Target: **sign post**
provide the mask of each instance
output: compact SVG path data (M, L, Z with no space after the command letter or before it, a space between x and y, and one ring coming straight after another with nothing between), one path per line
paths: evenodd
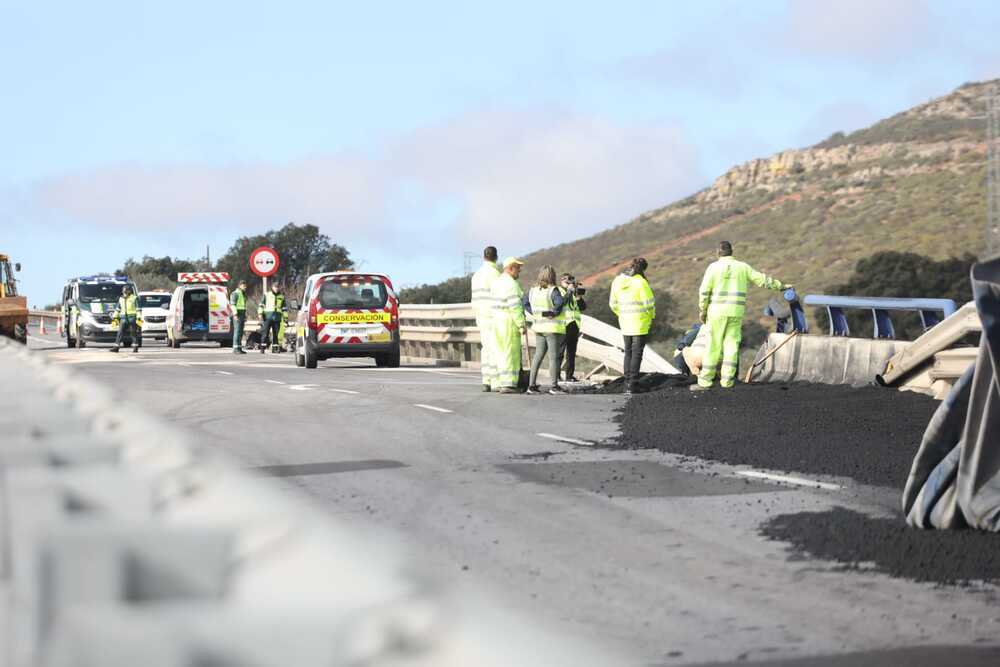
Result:
M263 287L262 296L262 300L266 298L268 286L268 277L275 275L278 270L280 264L280 260L277 251L270 247L262 246L254 250L251 254L249 260L250 269L254 273L262 278Z

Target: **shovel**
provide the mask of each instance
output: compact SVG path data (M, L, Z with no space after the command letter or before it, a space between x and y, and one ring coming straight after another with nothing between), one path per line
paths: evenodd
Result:
M525 329L522 338L522 366L527 366L530 370L530 357L529 353L527 329ZM523 391L526 391L529 387L530 371L523 368L519 371L518 384L518 388Z
M757 367L762 365L782 347L801 332L797 329L787 336L785 340L778 344L759 361L751 365L744 380L744 383L750 383L754 371Z

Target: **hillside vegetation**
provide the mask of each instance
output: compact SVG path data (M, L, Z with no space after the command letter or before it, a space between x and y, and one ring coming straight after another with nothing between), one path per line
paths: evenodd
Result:
M648 277L655 290L670 296L669 326L680 330L697 318L697 290L702 274L720 240L733 241L737 257L782 280L795 283L801 293L823 293L848 283L859 260L881 251L913 252L938 261L982 252L985 223L985 102L988 83L968 84L949 94L847 135L839 132L813 147L786 151L739 165L717 178L712 185L687 198L590 237L527 255L526 276L545 263L573 273L593 287L605 287L628 259L641 254L650 262ZM747 306L751 315L760 314L771 293L753 289ZM814 319L810 323L815 329L823 324ZM771 325L760 315L761 324Z

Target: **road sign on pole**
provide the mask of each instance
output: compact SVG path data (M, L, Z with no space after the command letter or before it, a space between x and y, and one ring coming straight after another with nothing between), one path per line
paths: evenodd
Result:
M266 247L259 247L252 252L250 256L249 262L251 270L257 275L263 278L271 277L277 272L280 262L277 251L272 248Z

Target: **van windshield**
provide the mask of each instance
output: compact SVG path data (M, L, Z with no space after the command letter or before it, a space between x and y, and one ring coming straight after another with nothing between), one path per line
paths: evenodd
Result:
M103 303L117 302L122 293L124 285L120 283L101 283L97 284L79 284L79 296L81 302L86 303L105 302Z
M324 282L321 287L318 298L321 307L325 309L372 309L385 307L388 295L386 287L382 282L370 279L359 282L343 282L335 280Z
M170 303L171 295L169 294L157 294L155 295L140 295L139 300L140 307L145 308L168 308Z

